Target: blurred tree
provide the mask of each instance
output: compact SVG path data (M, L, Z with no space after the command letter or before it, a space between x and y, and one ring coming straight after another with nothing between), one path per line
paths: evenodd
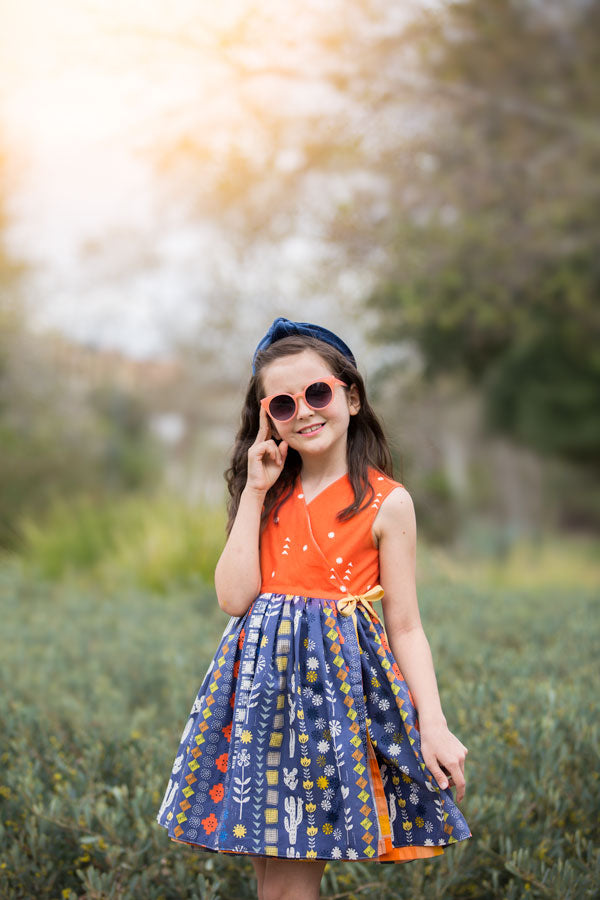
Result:
M23 541L19 521L23 514L40 515L56 499L64 500L84 493L91 497L138 488L155 480L158 473L158 461L135 399L117 396L112 406L96 394L90 398L84 385L64 375L56 366L49 338L29 332L23 313L13 304L0 305L0 497L0 547L15 548Z
M39 516L57 499L63 501L84 494L93 498L133 490L155 483L161 472L156 444L150 437L145 412L137 399L109 385L90 392L83 381L68 376L57 367L50 337L30 333L23 313L13 296L10 305L6 296L0 306L0 498L0 547L15 548L22 543L20 520L23 514Z
M156 443L149 439L147 411L140 399L115 384L107 383L89 391L88 398L91 407L98 415L103 438L97 447L98 486L112 491L130 490L150 485L158 476L161 468Z
M464 0L427 13L411 29L429 90L424 93L431 121L426 134L415 140L410 191L390 165L391 183L402 189L394 197L387 269L368 302L378 315L377 338L387 343L413 338L419 346L429 377L450 371L483 388L488 424L541 451L547 451L581 464L600 461L600 419L596 413L600 387L599 244L600 97L595 86L600 78L600 4L592 2L517 3L506 0Z

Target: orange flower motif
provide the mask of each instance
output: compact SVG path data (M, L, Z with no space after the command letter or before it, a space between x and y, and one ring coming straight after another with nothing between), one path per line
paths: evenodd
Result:
M224 773L227 771L228 759L228 753L227 752L220 754L220 756L216 758L215 763L217 767L220 771Z
M236 679L238 676L239 669L240 665L240 660L238 660L234 663L233 670L233 674Z
M209 793L214 802L217 803L223 799L224 795L224 785L221 783L217 783L210 789Z
M211 834L217 827L218 821L213 812L208 817L202 820L202 824L206 833L207 834Z
M392 669L394 673L398 679L403 680L403 677L400 669L397 663L395 661L392 665Z
M230 700L230 705L233 710L235 703L235 692L233 692L231 697Z
M245 636L245 630L243 627L239 635L238 642L238 648L241 650L244 644Z
M223 728L222 727L222 732L226 738L227 741L229 742L231 738L232 723L230 722L228 725Z

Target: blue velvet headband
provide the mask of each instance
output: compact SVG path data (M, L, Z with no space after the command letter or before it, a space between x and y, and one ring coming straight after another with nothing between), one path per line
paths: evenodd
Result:
M256 374L256 360L257 354L282 338L295 335L306 335L317 339L329 344L334 347L350 360L356 368L356 361L350 349L339 337L329 330L321 326L309 323L295 322L283 317L278 317L273 322L269 329L257 346L252 361L252 374Z

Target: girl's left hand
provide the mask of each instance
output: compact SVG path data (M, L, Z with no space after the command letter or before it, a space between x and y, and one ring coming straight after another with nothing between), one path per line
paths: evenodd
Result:
M465 789L464 763L468 750L444 723L430 724L420 722L421 752L426 765L436 780L440 788L444 789L453 783L456 788L456 800L459 804L464 797Z

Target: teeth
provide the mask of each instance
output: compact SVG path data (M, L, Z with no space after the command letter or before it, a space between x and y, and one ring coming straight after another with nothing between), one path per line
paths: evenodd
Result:
M321 427L323 423L320 423L320 424L308 427L308 428L302 429L301 428L300 433L311 433L315 431Z

